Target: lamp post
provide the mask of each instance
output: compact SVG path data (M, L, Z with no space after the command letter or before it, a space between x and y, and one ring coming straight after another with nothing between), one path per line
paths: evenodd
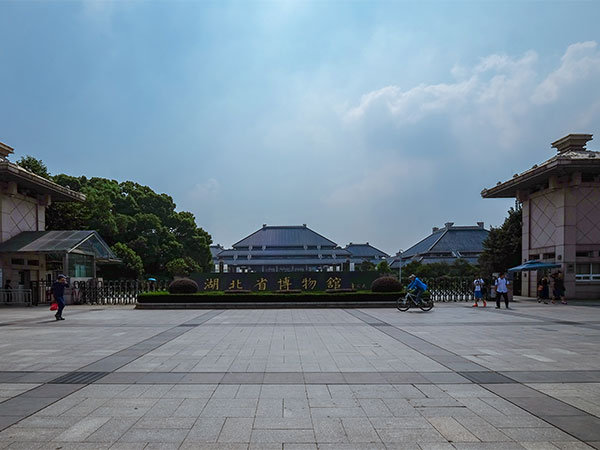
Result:
M402 260L401 256L403 252L403 251L401 248L397 253L398 260L399 266L399 281L401 284L402 266Z

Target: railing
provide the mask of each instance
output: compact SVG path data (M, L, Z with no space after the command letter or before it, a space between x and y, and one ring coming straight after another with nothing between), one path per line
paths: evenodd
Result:
M131 280L106 281L92 280L86 281L73 281L70 288L65 289L65 296L67 300L74 304L100 304L105 305L128 304L136 304L138 293L166 290L170 281L161 280L156 282ZM44 280L31 282L32 302L35 305L52 303L53 299L51 292L52 283Z
M32 304L32 289L0 289L0 305L31 306Z
M469 302L474 300L474 286L473 284L474 278L458 277L443 277L439 278L423 278L422 280L427 284L430 297L436 302ZM493 280L484 280L485 284L483 287L483 298L489 299L489 289ZM409 284L409 280L403 276L402 279L402 285L405 286Z

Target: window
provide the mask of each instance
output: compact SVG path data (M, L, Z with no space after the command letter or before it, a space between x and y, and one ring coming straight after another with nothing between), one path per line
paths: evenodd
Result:
M593 252L589 251L577 251L576 253L576 257L591 257L593 256Z
M600 263L576 263L576 281L600 281Z
M543 255L543 259L554 259L555 257L555 253L544 253Z
M25 265L25 260L23 259L12 259L11 262L11 264L16 265Z
M94 276L93 271L93 263L94 257L90 255L84 255L80 254L70 253L68 259L68 276L76 278L90 278Z
M581 181L584 182L594 182L595 180L595 174L593 173L584 173L583 172Z

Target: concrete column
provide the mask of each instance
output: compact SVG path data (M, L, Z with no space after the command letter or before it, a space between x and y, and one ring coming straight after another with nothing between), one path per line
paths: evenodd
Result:
M576 253L577 231L577 191L578 187L577 180L581 183L581 177L579 173L574 178L575 184L565 188L564 193L564 231L562 235L562 244L559 249L562 254L562 266L566 291L565 296L566 299L577 299L576 282ZM557 255L559 250L557 247Z
M521 264L529 259L530 248L530 200L525 198L522 202L522 258ZM521 281L521 291L523 296L535 296L535 291L531 291L531 273L524 272Z

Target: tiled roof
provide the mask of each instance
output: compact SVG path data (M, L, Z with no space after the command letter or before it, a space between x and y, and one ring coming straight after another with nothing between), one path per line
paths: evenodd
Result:
M350 243L344 248L351 253L353 258L371 258L376 259L387 258L389 255L367 243L365 244L356 244Z
M512 179L502 182L498 182L496 186L480 191L483 198L508 198L515 197L518 190L522 190L531 189L547 181L551 175L578 171L584 173L598 173L600 170L600 152L584 149L585 141L591 140L592 135L569 135L562 139L553 143L553 147L558 148L559 152L551 158L526 170L519 174L515 174ZM575 146L568 149L562 149L560 145L554 145L563 141L574 140L580 139L584 142L583 147L579 148Z
M440 229L417 243L402 253L402 257L404 258L429 251L432 247L439 239L442 235L446 229Z
M229 249L219 252L217 258L230 257L234 255L238 255L238 257L246 257L249 253L252 257L271 256L279 256L283 257L296 256L308 256L312 255L317 256L318 254L327 255L336 254L336 256L346 258L351 256L351 253L344 249L338 248L331 248L318 250L316 249L275 249L265 250L253 248L252 250Z
M226 264L230 264L238 266L258 266L263 265L267 266L272 265L294 266L301 265L316 265L320 266L325 265L330 265L343 264L346 260L343 258L334 259L330 257L321 259L317 258L299 258L289 259L285 258L273 259L268 259L254 258L250 259L242 258L237 260L227 259L223 261Z
M20 186L28 189L36 193L43 194L47 194L51 195L53 201L74 201L83 202L87 199L85 195L62 186L33 173L17 165L6 160L0 160L0 175L3 181L14 181Z
M30 231L22 232L10 239L0 244L0 252L10 253L29 252L54 253L79 252L89 254L94 254L98 259L113 260L117 259L109 246L105 243L97 232L92 230L69 230L67 231Z
M211 255L213 259L217 256L217 254L224 250L224 247L218 244L216 245L211 245L210 248Z
M234 248L247 247L261 248L262 246L271 247L301 247L305 246L337 247L337 244L312 230L305 225L299 226L265 226L233 245Z
M452 226L452 224L447 224L447 226L432 232L433 233L401 254L403 261L418 256L430 255L432 257L437 254L444 253L450 253L449 258L475 258L471 253L480 253L483 249L483 241L487 238L489 231L484 229L483 226ZM427 262L431 262L430 257ZM442 259L446 256L440 256Z

